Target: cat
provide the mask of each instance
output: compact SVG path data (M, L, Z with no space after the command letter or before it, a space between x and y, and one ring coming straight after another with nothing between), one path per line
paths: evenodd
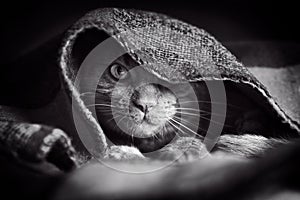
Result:
M180 97L176 96L169 88L182 87L182 85L169 83L159 80L163 84L151 83L152 81L157 82L157 78L147 71L142 69L134 70L138 65L127 53L114 61L105 71L99 81L96 92L95 103L98 120L106 135L118 147L107 156L110 158L144 158L143 153L148 157L156 159L185 161L198 159L209 154L203 142L209 123L219 123L216 121L210 121L211 115L219 113L211 113L210 108L211 104L219 102L211 102L209 98L209 93L205 85L200 83L191 83L192 87L192 91L183 86L183 88L180 92ZM264 137L274 134L267 130L268 122L264 122L260 119L268 118L247 98L236 97L240 91L232 91L227 95L229 99L238 99L239 105L231 105L238 103L230 101L227 106L227 114L223 130L223 133L212 150L214 152L224 152L238 156L250 158L262 156L266 150L290 142L286 139L282 138L270 138ZM197 110L191 102L196 103L189 98L189 93L196 91L197 99ZM138 82L139 84L132 84L132 82ZM183 102L183 108L179 103ZM128 156L125 152L131 152ZM131 151L130 148L137 148ZM122 147L124 151L118 149ZM265 133L259 135L256 133ZM200 121L195 122L195 119ZM123 153L126 155L119 155Z

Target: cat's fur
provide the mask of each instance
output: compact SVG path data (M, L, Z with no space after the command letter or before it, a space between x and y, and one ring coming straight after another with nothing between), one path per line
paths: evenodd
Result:
M173 124L169 125L167 119L161 123L162 127L168 124L168 128L164 128L160 129L159 137L152 137L155 133L148 132L151 139L139 138L133 136L139 132L131 133L132 137L126 136L122 129L118 128L120 120L116 119L112 120L115 116L110 111L116 106L121 109L117 110L122 112L119 118L126 117L134 117L127 113L125 108L137 109L137 104L132 101L140 101L144 98L149 100L157 98L152 91L157 89L160 96L164 96L174 103L177 101L172 100L175 96L169 93L165 90L159 90L158 85L151 84L142 86L142 91L143 95L137 96L134 95L139 88L135 88L129 85L125 86L121 84L117 84L117 80L113 80L107 69L99 81L96 96L96 104L98 119L107 136L119 145L136 146L134 147L116 147L110 152L108 157L125 158L129 159L136 158L142 158L141 154L133 148L137 147L143 152L154 151L159 150L149 157L160 159L173 159L180 158L179 161L193 160L198 159L205 154L209 154L202 142L207 126L207 121L199 124L196 137L186 137L189 135L182 132L188 132L184 127L178 126L179 128ZM257 135L254 133L261 133L265 132L266 126L255 118L263 117L258 109L249 106L251 101L247 99L239 99L239 101L244 101L245 108L239 108L233 105L229 106L228 116L223 129L228 133L222 135L216 142L216 144L212 152L222 152L248 158L259 157L263 155L266 150L274 148L289 142L287 139L279 138L268 138L261 135ZM115 62L131 70L137 65L127 54L117 59ZM200 113L201 109L208 110L209 105L201 105L201 102L207 102L207 95L204 87L198 89L198 98L205 101L199 101ZM132 131L137 124L132 123L127 124L128 128ZM113 106L108 108L100 105L104 105L112 104L113 102L117 102ZM171 135L172 132L177 132L178 137L171 141L174 136ZM235 99L238 94L235 93L228 96ZM164 112L174 109L175 108L169 107ZM189 122L182 115L183 122ZM160 116L154 112L153 118ZM132 100L131 95L137 99ZM148 76L153 76L145 71ZM151 123L148 128L151 130ZM114 91L118 95L113 95ZM192 123L182 125L187 126ZM173 117L174 114L168 117Z

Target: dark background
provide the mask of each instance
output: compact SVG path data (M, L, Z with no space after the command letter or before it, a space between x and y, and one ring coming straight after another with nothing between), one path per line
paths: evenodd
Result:
M231 41L254 40L284 40L300 42L299 19L299 7L296 2L286 1L260 1L256 0L252 1L216 1L212 0L208 1L160 1L156 0L148 1L134 1L94 0L92 1L11 1L7 4L1 6L1 55L2 59L1 63L6 63L34 48L46 41L50 38L62 32L71 24L88 11L94 9L101 7L116 7L133 8L161 12L186 21L197 26L204 28L222 42Z

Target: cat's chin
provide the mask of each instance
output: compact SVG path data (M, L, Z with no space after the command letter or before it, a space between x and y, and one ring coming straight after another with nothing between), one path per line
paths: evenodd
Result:
M162 121L161 124L156 124L150 123L147 121L143 121L140 123L135 123L133 122L130 126L132 130L136 130L132 132L134 133L130 133L130 130L128 130L129 133L127 134L138 138L145 138L154 137L158 137L159 134L163 134L166 132L173 131L173 129L171 130L166 130L169 128L165 128L164 129L166 121L163 125Z
M162 129L159 129L160 131L154 129L152 130L156 132L150 132L142 136L140 134L136 135L137 136L126 133L117 127L111 124L106 123L107 124L101 124L101 128L102 127L104 132L107 137L113 144L118 145L136 146L142 153L147 153L155 151L160 149L171 142L174 138L176 134L175 130L171 127L166 128Z
M130 143L134 146L138 148L142 153L148 153L156 151L162 148L166 145L168 144L175 138L176 134L174 131L172 132L168 132L163 134L159 133L158 133L147 138L140 138L134 137L133 143Z

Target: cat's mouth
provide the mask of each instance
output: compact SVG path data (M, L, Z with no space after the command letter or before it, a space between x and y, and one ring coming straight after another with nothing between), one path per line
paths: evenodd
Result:
M140 151L144 153L151 152L157 150L161 148L172 141L172 139L176 136L176 132L178 131L175 127L171 125L167 119L162 119L155 121L155 120L149 123L145 118L141 122L137 122L131 117L129 116L122 119L118 118L109 122L108 123L109 119L100 121L101 125L109 140L116 145L124 145L133 146L137 147ZM180 117L177 113L177 117Z
M147 107L143 110L132 103L130 106L129 110L129 114L130 118L126 120L124 120L126 125L125 126L131 125L136 127L136 131L130 133L132 134L136 137L138 137L143 138L152 136L164 131L164 127L166 126L170 119L174 117L176 113L176 109L177 107L175 103L175 105L167 106L158 104L150 107Z
M113 122L103 124L104 131L112 134L106 134L109 139L115 144L120 145L132 145L137 147L143 152L151 152L157 150L161 148L167 144L175 137L178 130L174 127L170 121L172 119L175 117L180 118L180 114L176 113L177 104L167 106L164 104L159 103L143 110L139 109L133 102L129 106L128 113L121 117L115 117ZM112 109L112 115L116 116L121 112L116 109L115 113L113 113L115 109Z

